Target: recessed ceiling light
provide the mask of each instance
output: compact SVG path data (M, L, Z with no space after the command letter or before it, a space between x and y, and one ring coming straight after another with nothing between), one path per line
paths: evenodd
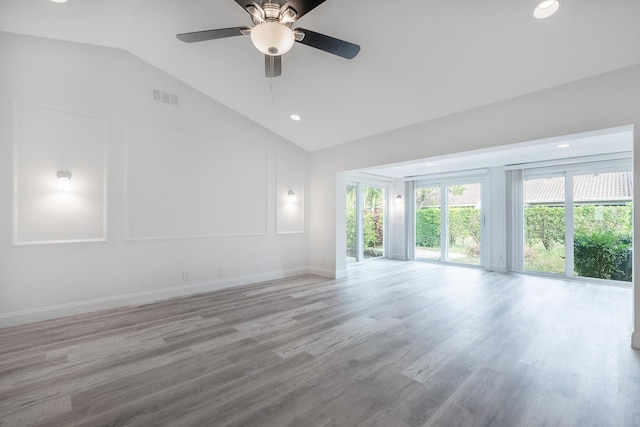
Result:
M427 163L426 166L434 166L434 163Z
M291 113L290 118L295 121L300 121L301 119L302 118L298 115L296 114L292 114Z
M66 0L50 0L51 2L58 3L65 3L68 1Z
M570 144L566 143L565 144L561 144L557 145L557 148L566 148L570 146Z
M556 13L559 8L559 4L558 0L544 0L536 7L533 13L536 18L540 19L544 19L549 17Z

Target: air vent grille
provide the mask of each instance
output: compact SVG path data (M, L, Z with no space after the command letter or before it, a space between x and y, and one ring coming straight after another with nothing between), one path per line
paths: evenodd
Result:
M153 91L153 100L155 101L177 106L179 102L178 96L174 94L172 94L155 89Z

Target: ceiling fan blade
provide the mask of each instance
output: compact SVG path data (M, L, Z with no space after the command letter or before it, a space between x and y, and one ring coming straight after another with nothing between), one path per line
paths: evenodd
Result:
M352 59L360 52L360 46L355 44L338 39L322 34L301 28L297 28L294 30L304 34L304 38L295 41L342 57L348 59Z
M251 27L232 27L230 28L226 28L209 30L177 34L176 37L181 41L189 43L236 36L244 35L248 30L250 33Z
M279 77L282 73L282 56L275 56L265 55L265 76L268 78Z
M324 2L326 0L289 0L282 5L281 10L285 10L290 7L296 11L296 20L312 10ZM240 2L240 0L235 1Z

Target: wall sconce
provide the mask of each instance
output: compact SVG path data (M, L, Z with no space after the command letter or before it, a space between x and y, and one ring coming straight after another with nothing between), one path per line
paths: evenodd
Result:
M288 202L292 203L296 203L297 202L297 198L296 194L293 190L289 190L288 193Z
M396 202L401 202L402 198L402 195L398 194L396 197Z
M57 173L58 182L56 186L57 191L58 190L67 191L71 190L70 181L72 174L68 171L59 170Z

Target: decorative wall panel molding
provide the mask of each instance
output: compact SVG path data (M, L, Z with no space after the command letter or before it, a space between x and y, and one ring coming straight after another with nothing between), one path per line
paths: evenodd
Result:
M304 233L304 201L305 179L305 160L303 156L288 153L278 152L277 157L277 234L283 234ZM288 196L289 191L294 191L297 200L293 203Z
M259 147L231 142L182 131L134 123L127 123L125 180L126 184L126 239L134 240L251 235L267 235L268 199L268 150Z
M103 117L60 109L55 107L13 102L13 142L14 178L13 197L14 205L13 226L14 244L18 245L106 241L106 183L107 119ZM57 190L57 173L61 169L72 173L70 192Z

